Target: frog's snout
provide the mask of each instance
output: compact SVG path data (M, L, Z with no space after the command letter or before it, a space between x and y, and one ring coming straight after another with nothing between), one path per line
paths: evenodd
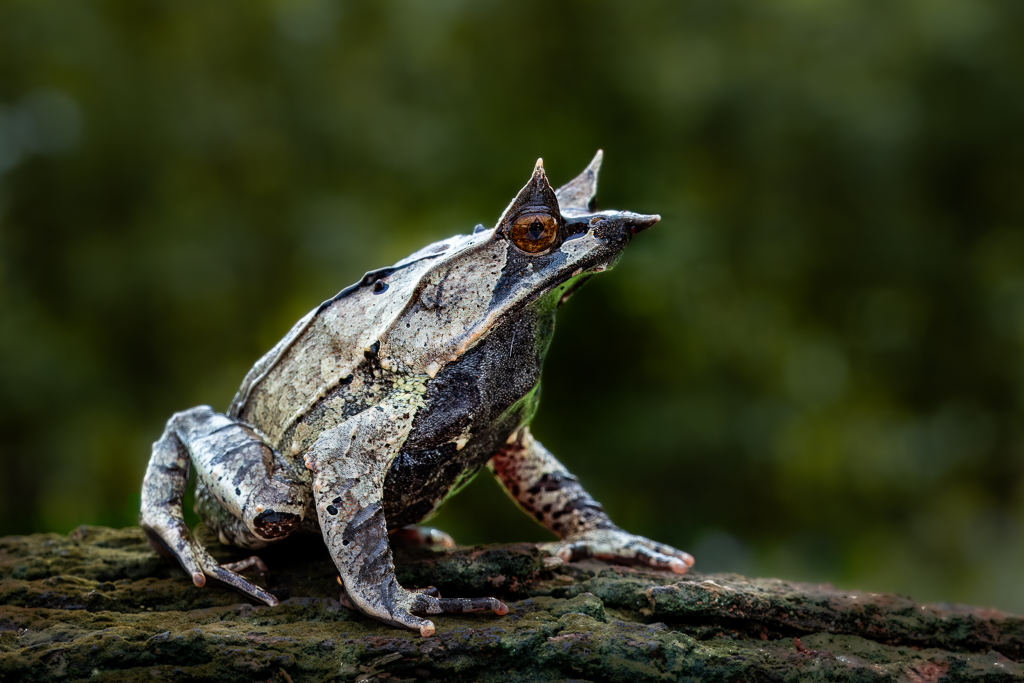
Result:
M625 211L619 212L608 212L594 216L589 219L589 226L595 236L602 239L626 240L633 235L646 229L660 221L661 216L657 214L642 214Z
M657 214L648 215L646 214L632 214L630 222L630 229L632 234L635 234L644 230L645 230L661 220L661 216Z

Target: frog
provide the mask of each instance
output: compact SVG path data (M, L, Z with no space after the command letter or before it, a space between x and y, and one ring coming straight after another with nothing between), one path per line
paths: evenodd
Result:
M530 424L539 404L541 368L553 336L556 311L593 275L612 269L633 237L661 220L659 215L596 209L594 202L603 154L600 150L582 173L556 190L549 183L542 159L492 228L483 227L429 245L388 267L372 270L300 319L249 371L225 413L203 405L173 415L153 447L142 485L140 523L154 549L182 567L197 588L211 580L274 607L278 598L241 574L248 569L268 570L258 554L240 562L218 563L185 523L182 506L192 467L195 471L195 512L221 543L255 551L302 532L319 534L337 569L346 603L381 622L430 636L437 630L432 615L477 612L508 613L508 606L496 597L443 597L428 589L406 589L396 579L391 540L415 529L486 467L518 506L559 538L538 546L552 566L591 557L624 565L641 565L682 575L695 563L690 554L620 529L574 477L531 433ZM452 542L443 532L427 530L418 537Z

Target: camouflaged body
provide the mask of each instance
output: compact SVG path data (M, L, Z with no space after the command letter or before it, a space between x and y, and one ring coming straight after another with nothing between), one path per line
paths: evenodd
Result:
M582 174L557 191L551 187L539 159L530 180L507 207L495 227L435 243L388 268L373 271L306 315L248 374L226 415L202 405L173 415L153 450L143 483L140 521L155 549L178 562L200 588L210 577L266 604L277 605L278 598L238 574L248 568L266 569L259 557L221 566L190 534L181 508L192 464L197 469L196 510L223 543L260 549L302 528L319 529L351 603L372 617L431 636L436 626L422 615L488 610L504 615L509 608L495 598L451 598L405 589L397 583L387 534L425 519L488 463L513 500L560 538L541 547L558 562L589 556L646 564L682 573L694 562L688 553L621 531L554 456L533 439L527 426L537 407L542 362L553 334L556 309L588 276L612 267L633 235L658 221L659 216L591 209L601 152Z
M256 429L280 453L293 463L296 476L310 479L301 458L321 434L388 397L416 409L410 435L388 470L384 500L389 529L426 520L450 494L467 484L516 429L530 421L536 407L542 361L552 337L557 304L596 265L605 270L608 247L603 239L586 234L566 241L552 255L523 255L489 229L435 243L391 267L373 272L305 316L247 375L228 413Z

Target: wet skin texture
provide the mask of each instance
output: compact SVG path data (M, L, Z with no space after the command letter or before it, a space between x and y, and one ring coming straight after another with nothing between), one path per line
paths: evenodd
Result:
M503 615L508 609L495 598L450 599L404 589L395 579L388 534L425 520L487 464L518 505L561 539L541 546L557 563L590 556L684 573L694 560L684 552L619 530L569 472L531 435L528 426L537 408L543 359L552 339L556 309L588 278L613 266L634 234L658 221L658 217L619 211L591 212L601 153L582 174L556 192L549 184L541 163L491 231L484 228L431 245L389 268L377 269L306 315L247 375L228 411L221 415L205 405L174 415L154 448L143 484L141 523L157 550L180 563L199 587L211 577L269 605L277 599L237 573L246 567L264 567L258 558L221 566L190 534L180 509L191 466L197 473L196 510L222 543L257 549L302 529L323 535L351 604L383 622L432 635L435 625L423 615L490 610Z

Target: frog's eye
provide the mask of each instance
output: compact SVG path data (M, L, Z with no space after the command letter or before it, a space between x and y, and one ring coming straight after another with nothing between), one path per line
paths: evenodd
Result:
M509 234L511 241L520 249L528 253L536 253L548 249L554 242L558 234L558 221L548 213L527 213L519 216L512 225Z

